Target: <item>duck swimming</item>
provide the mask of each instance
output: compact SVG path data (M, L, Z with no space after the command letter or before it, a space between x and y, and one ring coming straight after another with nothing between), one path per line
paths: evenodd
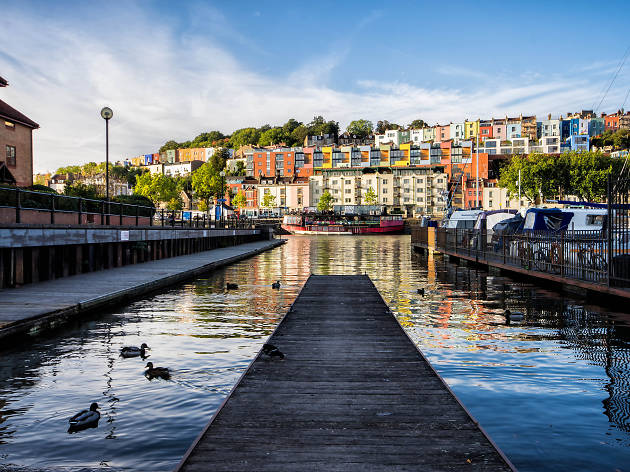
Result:
M145 376L150 380L153 378L161 378L167 381L170 377L170 373L168 368L162 367L154 367L151 361L146 364Z
M97 411L98 407L98 403L92 403L89 410L83 410L78 413L69 419L70 426L70 430L76 431L82 429L90 427L96 427L98 422L100 418L100 413Z
M140 356L144 358L145 356L145 350L150 348L146 343L142 343L141 347L131 346L126 346L121 349L121 356L127 358Z
M524 314L520 312L512 312L509 309L505 310L504 315L505 315L507 324L510 324L510 322L515 321L520 322L518 321L523 321L524 317Z
M272 283L272 289L280 289L280 282L278 279L276 282Z

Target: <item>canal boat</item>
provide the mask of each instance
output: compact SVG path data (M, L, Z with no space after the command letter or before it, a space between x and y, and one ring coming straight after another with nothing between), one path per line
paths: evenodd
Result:
M306 214L308 215L285 215L283 219L282 228L294 234L339 235L376 234L393 234L402 233L404 229L404 221L401 215L390 215L372 216L366 215L349 217L314 215Z
M443 227L449 229L473 229L477 220L478 215L484 211L481 210L455 210L451 215L449 219L444 222Z

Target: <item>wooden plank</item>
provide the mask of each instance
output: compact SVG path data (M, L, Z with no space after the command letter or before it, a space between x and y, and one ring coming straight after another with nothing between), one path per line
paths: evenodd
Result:
M285 354L283 361L259 354L211 421L183 458L177 470L189 472L205 470L222 471L258 470L263 471L316 471L427 470L471 470L506 471L514 468L469 415L404 332L367 276L311 276L293 305L269 340Z

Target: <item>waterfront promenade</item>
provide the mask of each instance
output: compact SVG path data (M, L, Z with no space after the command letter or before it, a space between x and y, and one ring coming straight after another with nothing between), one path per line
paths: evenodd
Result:
M200 275L215 268L255 255L283 244L283 240L265 240L186 255L71 276L55 280L31 284L16 288L0 290L0 339L7 341L14 341L17 334L34 334L86 312L118 303L122 303L152 292Z
M514 468L469 414L405 333L367 276L317 276L311 275L297 299L268 342L274 344L285 356L284 360L259 353L232 392L188 451L178 467L177 471L342 471L463 470L506 471Z

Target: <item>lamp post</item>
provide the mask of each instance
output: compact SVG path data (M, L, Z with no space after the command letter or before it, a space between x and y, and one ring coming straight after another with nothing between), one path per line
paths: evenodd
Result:
M106 194L107 210L107 214L106 218L107 220L107 224L109 224L109 214L110 210L109 205L109 169L108 146L108 125L109 121L113 116L113 111L108 107L103 107L100 113L101 117L105 120L106 126Z
M220 173L221 179L221 184L220 197L218 201L220 205L220 217L221 225L223 225L223 204L225 201L224 181L226 173L223 169Z
M477 130L476 143L476 208L479 208L480 199L479 192L479 129Z

